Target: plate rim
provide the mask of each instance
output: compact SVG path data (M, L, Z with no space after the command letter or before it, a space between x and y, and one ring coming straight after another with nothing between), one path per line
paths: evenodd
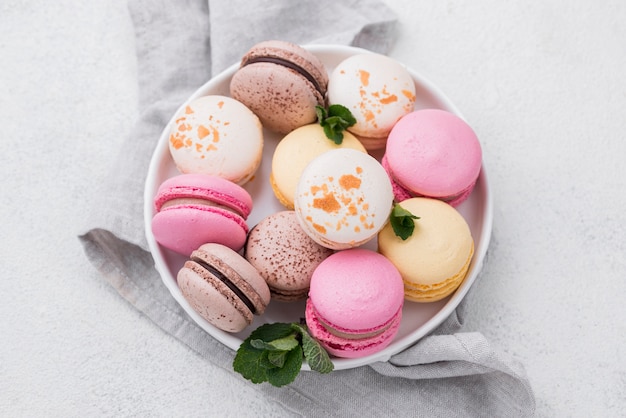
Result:
M162 129L150 160L144 186L144 232L155 267L162 281L176 301L197 325L220 343L231 349L236 350L242 341L239 337L219 330L198 315L183 297L161 253L162 249L151 233L151 222L153 214L153 201L158 185L154 179L162 158L163 150L167 145L167 133L178 111L191 101L205 94L213 86L219 85L231 77L239 66L239 63L234 63L215 76L211 78L199 87L181 103ZM392 356L415 344L430 333L448 318L465 297L481 272L491 238L493 222L493 199L489 184L484 156L477 182L481 187L484 195L479 242L470 266L470 272L461 285L449 298L439 311L418 328L376 353L357 359L331 358L336 370L350 369L377 362L386 362ZM422 86L449 110L465 120L459 109L438 86L422 74L403 64L416 82ZM312 44L301 46L315 54L337 53L348 56L360 53L375 53L368 50L353 46L326 44ZM302 370L310 370L309 365L303 362Z

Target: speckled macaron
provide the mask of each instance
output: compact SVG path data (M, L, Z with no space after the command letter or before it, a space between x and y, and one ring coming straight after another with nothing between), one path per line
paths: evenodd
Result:
M369 154L352 149L337 149L323 153L311 161L303 171L297 186L294 204L294 209L300 223L305 231L313 240L326 247L339 250L357 247L371 240L386 223L389 218L393 202L393 196L391 183L381 164Z
M288 209L294 209L294 196L301 173L314 158L328 151L345 148L355 149L363 152L367 152L359 140L347 131L343 132L343 140L340 145L328 138L320 124L316 123L303 126L294 130L280 140L273 154L270 181L274 193L278 200Z
M392 58L380 54L366 53L351 56L338 64L329 76L328 97L329 104L340 104L348 108L356 119L356 123L347 129L358 137L368 151L385 148L387 137L393 126L400 118L413 110L416 97L415 84L408 70L401 64Z
M315 106L325 106L325 98L328 82L328 75L323 64L317 56L297 44L276 40L269 40L254 45L243 57L239 68L233 76L230 83L230 93L232 97L246 104L260 119L264 127L275 132L286 133L300 126L314 122L316 118Z
M302 229L297 219L294 211L281 211L268 216L253 227L249 234L244 253L246 259L257 269L268 285L273 299L285 301L293 301L305 299L308 293L311 277L316 267L325 259L333 253L333 251L314 242Z
M205 174L221 177L242 186L252 178L261 163L264 139L261 123L256 115L242 103L232 98L219 95L201 96L193 100L179 110L171 124L170 133L168 140L170 153L177 168L183 174Z

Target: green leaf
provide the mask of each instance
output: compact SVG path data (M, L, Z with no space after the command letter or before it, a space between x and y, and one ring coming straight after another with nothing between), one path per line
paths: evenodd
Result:
M245 378L255 383L268 382L275 386L283 386L294 381L301 369L303 360L307 361L313 370L328 374L334 367L326 351L308 333L307 328L296 323L273 323L262 325L252 332L249 337L244 340L237 351L232 367Z
M403 240L408 239L413 233L415 226L414 220L421 219L414 215L409 211L405 209L398 204L395 204L391 213L390 218L390 222L395 235L399 237Z
M254 383L260 383L268 381L269 377L268 372L271 368L276 367L268 359L268 350L256 348L251 344L253 340L265 341L269 342L286 337L294 333L289 324L279 323L262 325L252 332L248 338L243 341L236 353L233 363L233 369L247 379Z
M350 127L356 123L356 120L348 108L342 105L338 104L334 104L328 107L328 116L335 116L340 118L345 121L346 127Z
M342 131L355 124L356 120L348 108L342 105L337 104L333 104L326 109L320 106L316 106L316 113L318 121L323 128L326 136L335 142L335 144L340 145L343 140L343 135Z
M292 324L294 329L298 329L302 337L302 342L304 357L307 362L313 371L316 371L320 373L329 373L335 368L326 350L313 338L310 335L305 327L298 324Z
M250 342L253 347L259 349L263 349L273 351L288 351L296 347L299 343L296 338L296 334L294 333L286 337L276 339L269 342L266 342L260 339L255 339Z
M261 383L268 380L268 367L264 364L264 360L262 355L263 351L249 349L244 342L237 351L233 364L234 370L239 373L245 378L254 383Z
M321 106L318 105L315 107L317 119L320 124L321 124L321 122L325 120L327 116L327 112L325 108Z
M298 346L285 354L284 363L282 367L268 370L268 382L274 386L280 387L293 382L296 378L300 371L302 366L303 356L302 348Z
M284 365L286 357L289 351L269 351L267 354L268 361L274 366L280 368L282 368Z

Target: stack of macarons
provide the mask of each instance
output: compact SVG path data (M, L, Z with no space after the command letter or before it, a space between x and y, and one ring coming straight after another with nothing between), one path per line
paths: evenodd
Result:
M334 356L352 358L370 355L387 347L399 330L404 302L432 302L449 296L462 283L473 257L474 245L469 225L456 209L470 194L479 175L482 162L481 146L473 130L458 116L439 109L415 109L416 87L410 72L395 60L372 52L350 56L329 71L316 55L297 45L282 41L266 41L253 46L244 56L230 83L230 96L212 95L196 98L181 108L172 121L168 141L172 160L180 174L163 181L154 197L153 236L162 247L184 256L187 260L178 273L177 282L188 304L206 321L227 332L242 332L272 301L305 303L302 314L312 335ZM283 210L268 214L253 225L247 225L257 187L248 187L262 161L265 129L280 137L272 154L270 175L265 181ZM329 139L317 120L316 108L339 104L350 110L355 119L339 143ZM396 205L415 216L413 234L405 240L396 235L390 221ZM365 244L376 243L375 250Z

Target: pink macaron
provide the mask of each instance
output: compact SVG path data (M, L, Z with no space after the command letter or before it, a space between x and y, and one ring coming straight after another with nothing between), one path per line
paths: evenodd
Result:
M399 272L389 260L377 252L360 248L338 251L322 262L313 273L305 312L306 322L310 332L330 354L337 357L352 358L362 357L376 353L388 346L396 335L401 322L404 297L403 283Z
M252 209L252 198L246 190L234 183L220 177L201 174L183 174L168 179L161 184L154 199L155 211L151 226L154 237L159 244L178 253L188 256L203 243L219 243L238 251L244 246L248 230L246 220Z
M429 197L445 201L453 206L457 206L467 199L473 189L480 172L482 161L482 152L480 143L474 131L463 119L452 113L437 109L425 109L412 112L399 120L394 126L389 135L382 163L389 176L393 186L395 200L399 202L412 197Z

